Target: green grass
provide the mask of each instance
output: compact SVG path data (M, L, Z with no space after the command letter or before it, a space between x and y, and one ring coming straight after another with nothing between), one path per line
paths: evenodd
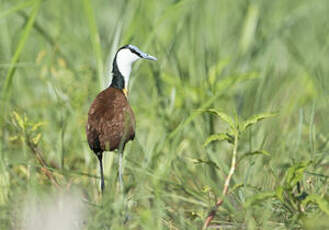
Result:
M83 229L201 229L209 212L221 195L231 162L232 145L224 141L203 145L212 134L230 132L230 126L220 119L203 111L213 108L231 116L234 122L245 120L255 114L275 112L276 116L258 122L239 135L239 144L237 150L238 164L231 181L229 191L211 224L236 229L328 229L329 201L328 185L329 171L329 64L329 5L327 0L311 1L307 0L247 1L212 0L206 1L189 0L173 1L85 1L0 0L0 109L0 229L20 229L24 224L24 208L30 200L48 200L60 191L79 191L76 197L83 203L85 214ZM117 177L118 154L106 153L104 161L107 188L102 199L99 193L98 161L86 143L85 126L89 106L96 95L109 82L113 54L121 45L134 44L159 59L157 63L141 61L135 64L129 88L129 101L136 115L137 124L136 139L128 144L125 151L124 170L125 191L120 193ZM42 156L46 164L41 165L36 156ZM51 176L46 176L42 167L46 167Z

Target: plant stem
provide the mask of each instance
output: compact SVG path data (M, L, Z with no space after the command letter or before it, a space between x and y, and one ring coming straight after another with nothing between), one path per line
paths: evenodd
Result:
M224 200L224 197L227 195L231 179L235 171L236 165L236 160L238 144L238 132L235 132L234 139L234 144L232 158L231 163L231 167L229 173L226 178L222 195L217 201L215 205L208 215L206 219L204 224L203 229L206 229L209 225L215 216L216 214L216 212L219 206L221 206Z
M41 170L55 186L58 190L60 187L60 186L52 172L48 170L48 165L44 159L41 153L41 152L38 147L34 145L30 139L27 139L27 144L32 152L36 157L41 166Z

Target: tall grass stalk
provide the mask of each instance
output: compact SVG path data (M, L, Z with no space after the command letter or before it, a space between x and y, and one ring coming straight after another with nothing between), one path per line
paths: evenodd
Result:
M37 15L38 15L39 10L42 2L42 0L34 0L33 2L33 6L32 11L26 24L23 29L18 43L14 54L11 60L10 66L8 71L6 75L4 84L2 87L1 100L2 98L2 111L5 111L6 105L7 102L10 95L10 91L12 84L13 79L16 68L16 65L22 53L24 47L28 39ZM28 5L19 4L19 5L15 7L15 10L17 10L27 6ZM3 115L0 117L3 117L4 113Z
M102 50L98 31L94 13L94 8L93 10L92 4L90 0L84 0L83 3L84 8L90 34L91 43L93 48L94 54L96 60L99 89L104 89L104 70L103 63Z

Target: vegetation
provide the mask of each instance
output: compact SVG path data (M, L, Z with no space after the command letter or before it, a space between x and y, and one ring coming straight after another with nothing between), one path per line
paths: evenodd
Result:
M82 229L202 229L209 214L216 212L209 226L224 229L328 229L329 203L328 187L329 169L329 64L329 5L327 0L253 1L235 0L127 1L0 0L0 193L0 229L19 229L24 227L24 206L32 195L40 201L61 192L79 191L85 212ZM89 148L85 136L85 126L89 105L99 91L108 85L111 74L111 59L117 48L128 43L133 44L158 58L158 63L140 62L135 64L130 84L129 100L135 112L137 123L136 139L126 146L124 165L125 191L120 191L117 178L117 153L106 153L104 161L107 189L101 197L97 159ZM226 193L224 181L228 181ZM237 164L230 164L233 158Z

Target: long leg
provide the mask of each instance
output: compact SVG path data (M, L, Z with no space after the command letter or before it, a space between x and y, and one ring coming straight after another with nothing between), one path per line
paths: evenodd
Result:
M98 153L97 156L99 160L100 169L101 183L101 190L103 194L103 192L105 187L104 178L103 169L102 158L103 154L102 153Z
M122 163L123 159L123 152L121 151L119 151L119 179L120 189L123 190L123 181L122 177L123 173Z

